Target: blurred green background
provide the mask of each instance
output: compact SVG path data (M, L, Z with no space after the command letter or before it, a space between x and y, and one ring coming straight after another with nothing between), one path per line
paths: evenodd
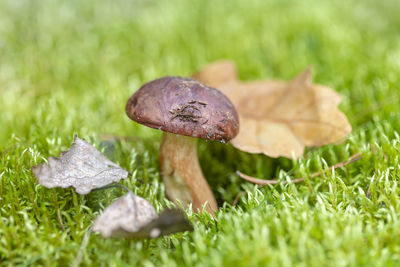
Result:
M276 78L289 80L308 66L312 66L314 82L332 87L344 97L340 107L348 117L355 130L342 145L308 150L304 158L298 161L271 159L261 155L249 155L222 144L202 142L199 146L200 160L220 205L225 205L215 222L206 215L187 214L196 227L195 233L185 233L150 241L134 241L104 240L99 235L92 236L81 262L86 265L121 266L143 265L232 266L268 265L277 266L347 266L399 264L400 197L397 189L399 148L400 16L400 1L377 1L257 0L239 1L205 0L187 1L181 0L49 1L0 0L0 260L5 266L24 265L67 266L76 260L83 236L95 216L120 193L93 193L85 197L76 195L72 190L48 189L38 186L30 171L31 166L68 148L75 133L101 148L110 135L122 138L112 142L108 157L136 174L124 183L153 203L159 210L170 204L165 198L158 171L158 149L161 132L134 124L125 114L125 104L130 95L145 82L167 75L189 76L197 70L218 59L230 59L236 62L241 80ZM287 172L296 177L303 176L345 159L357 151L363 151L363 160L346 168L300 185L291 184L258 189L239 180L234 173L236 169L261 177L287 179ZM236 195L243 190L250 191L236 207L231 206ZM136 183L135 177L151 182L152 186Z
M387 116L397 101L397 91L395 87L399 80L398 73L400 62L398 1L176 1L5 1L0 1L0 88L1 92L0 143L3 148L13 132L20 138L30 139L32 135L69 137L74 132L85 134L115 133L122 135L149 133L154 131L135 127L124 115L124 105L127 98L143 83L161 76L172 75L187 76L214 60L225 58L234 60L238 65L241 78L246 80L271 78L290 79L306 67L313 67L315 81L332 87L344 96L342 108L355 126L372 118L370 110L391 98L391 106L379 111L377 115Z

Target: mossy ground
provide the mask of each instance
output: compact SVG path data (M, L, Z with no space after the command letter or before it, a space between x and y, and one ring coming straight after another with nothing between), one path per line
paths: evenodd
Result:
M354 130L344 143L317 149L309 149L301 160L272 159L262 155L251 155L235 150L232 146L203 141L199 146L200 160L221 207L215 221L205 214L195 215L188 211L188 215L195 227L195 231L152 240L113 240L92 233L80 264L88 266L328 266L375 266L400 265L400 190L399 186L400 126L399 120L400 48L400 5L398 1L316 1L211 0L197 1L172 0L100 1L19 1L5 0L0 2L0 263L5 266L67 266L76 260L85 232L102 209L123 193L117 189L81 196L68 189L47 189L38 185L30 170L35 165L69 147L75 133L99 147L114 161L135 174L123 184L153 203L158 210L171 205L166 199L158 169L158 150L161 132L134 124L124 114L125 101L144 82L166 75L187 76L214 60L228 58L236 61L242 80L274 78L289 79L308 66L312 66L314 82L331 86L344 97L340 108L348 117ZM285 180L306 175L341 161L361 150L364 158L354 163L300 184L289 184L258 188L239 179L235 174L236 170L268 179L276 177ZM131 137L117 141L104 141L104 134ZM244 189L248 191L236 206L232 206L235 196ZM141 184L134 178L139 178L150 184Z

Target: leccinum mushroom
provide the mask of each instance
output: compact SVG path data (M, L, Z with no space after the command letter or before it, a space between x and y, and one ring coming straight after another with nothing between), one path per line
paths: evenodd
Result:
M227 142L238 134L239 127L238 116L234 107L227 97L217 90L206 86L192 79L177 77L165 77L150 82L144 85L134 94L129 99L126 106L126 114L133 120L141 124L164 131L160 151L160 169L168 198L177 203L178 199L185 207L192 202L192 208L196 212L207 202L206 209L212 215L218 207L211 190L203 175L197 156L197 138Z

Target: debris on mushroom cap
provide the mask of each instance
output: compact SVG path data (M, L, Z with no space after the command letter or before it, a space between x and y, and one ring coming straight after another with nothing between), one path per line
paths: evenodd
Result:
M238 116L233 105L225 95L216 89L206 86L195 80L186 78L176 77L164 77L148 83L141 87L128 101L126 107L126 113L132 120L150 127L177 134L201 138L211 140L228 141L236 136L239 130Z

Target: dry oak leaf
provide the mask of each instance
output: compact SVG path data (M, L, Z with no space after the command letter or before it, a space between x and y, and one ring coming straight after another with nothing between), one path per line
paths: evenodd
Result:
M317 147L341 141L351 132L351 126L346 117L338 108L341 98L339 94L324 86L313 84L311 80L311 72L308 68L290 82L274 80L247 82L241 82L238 78L235 64L227 60L221 60L210 65L192 76L201 82L218 89L228 96L236 108L239 115L240 127L239 134L230 142L238 149L251 153L262 153L273 158L281 156L298 158L303 154L305 146L313 146Z
M194 229L186 219L182 211L176 210L166 210L158 216L150 202L130 192L117 200L105 209L101 215L95 220L93 227L93 231L101 233L103 237L143 238L153 238L172 233L190 230Z
M37 178L39 183L47 188L60 187L64 188L73 186L78 194L87 194L92 190L126 178L130 173L108 159L99 151L89 143L76 136L69 150L60 153L59 158L51 157L48 158L48 165L45 163L32 167L32 171Z

